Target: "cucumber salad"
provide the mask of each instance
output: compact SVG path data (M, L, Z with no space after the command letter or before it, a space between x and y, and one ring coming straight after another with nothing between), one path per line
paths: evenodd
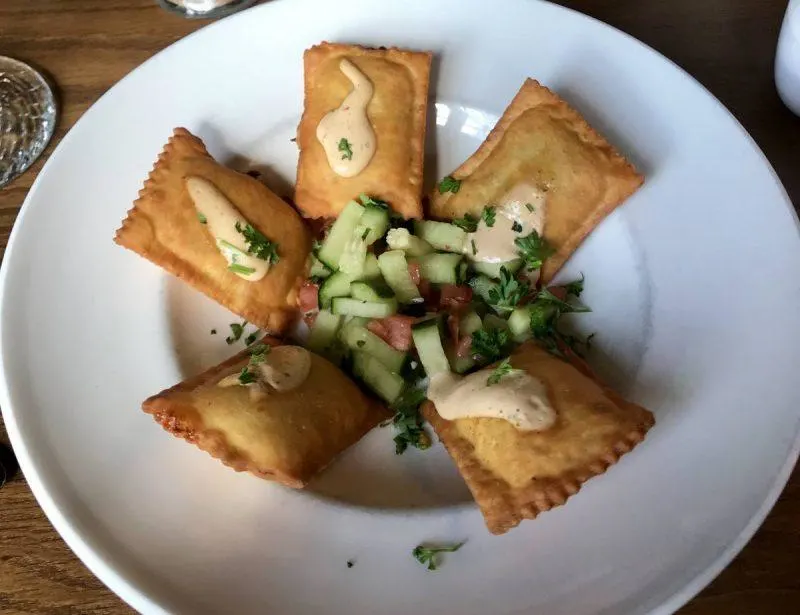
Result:
M423 449L431 445L419 412L429 379L443 372L465 375L494 365L498 378L513 368L508 357L518 344L533 339L554 354L583 353L592 340L565 333L558 323L563 314L589 311L577 302L583 289L583 278L551 287L538 287L538 269L552 251L535 229L512 240L518 257L504 262L480 262L470 257L475 253L473 234L477 219L471 216L449 222L404 219L393 212L389 204L363 195L348 203L318 243L311 257L309 277L300 290L299 303L310 329L306 347L341 366L390 407L395 412L392 422L398 431L394 439L398 455L411 446ZM480 218L485 226L500 224L506 220L487 207Z

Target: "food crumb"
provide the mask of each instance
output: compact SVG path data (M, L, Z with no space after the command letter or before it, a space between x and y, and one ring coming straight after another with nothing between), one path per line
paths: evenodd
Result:
M352 560L348 560L347 562L347 566L348 568L352 568L354 565L354 561Z
M211 335L215 335L217 334L217 330L215 329L211 329L210 333Z

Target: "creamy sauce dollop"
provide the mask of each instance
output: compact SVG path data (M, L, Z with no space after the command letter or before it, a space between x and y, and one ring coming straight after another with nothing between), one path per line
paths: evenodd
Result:
M441 417L447 420L481 417L503 419L510 423L519 430L528 431L542 431L552 427L556 420L556 413L549 400L546 387L541 381L522 370L515 370L501 378L497 383L489 385L488 380L493 371L491 367L463 377L451 372L443 372L435 374L430 381L427 394L428 399L435 404L437 411Z
M263 361L253 367L248 366L249 370L253 371L257 377L256 382L248 383L242 383L238 373L228 375L217 382L217 387L245 386L250 389L254 399L260 398L270 389L280 392L285 392L293 390L301 386L309 376L311 368L311 355L306 349L299 346L283 345L270 348L263 356Z
M317 139L324 148L330 168L338 175L345 177L355 177L368 165L375 153L376 147L376 137L367 115L367 107L373 95L374 89L372 82L349 60L343 58L340 63L340 69L353 85L353 89L345 98L339 107L324 116L317 127Z
M514 240L519 237L523 237L535 231L541 235L543 231L546 211L546 194L535 185L524 182L516 185L503 196L495 210L495 221L493 226L487 226L484 220L480 220L476 232L469 234L464 251L467 257L476 262L498 263L510 261L519 257ZM522 227L519 231L514 230L514 223ZM473 253L472 241L476 247Z
M242 229L249 223L238 210L214 184L200 177L190 176L185 181L188 192L198 214L203 217L218 249L227 262L229 269L239 277L248 281L257 281L262 279L269 270L270 263L248 253L246 243L243 236L236 228L237 222Z

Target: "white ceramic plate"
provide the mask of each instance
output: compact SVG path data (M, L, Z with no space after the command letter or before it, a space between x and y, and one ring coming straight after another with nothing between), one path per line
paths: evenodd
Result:
M402 3L310 0L287 0L268 4L202 30L148 61L104 96L65 138L37 180L18 219L2 269L2 408L21 465L45 512L73 549L104 582L137 609L148 612L387 614L634 613L673 611L709 581L747 541L774 502L796 459L800 393L795 370L800 363L800 243L793 209L765 158L726 110L686 74L640 43L593 20L549 4L514 0L406 0ZM556 89L629 156L648 176L644 188L597 229L568 265L566 274L586 273L591 314L581 324L598 332L594 361L620 390L657 413L657 424L643 444L564 506L501 537L490 536L442 448L395 458L388 430L376 430L348 452L309 491L295 492L227 469L207 455L163 432L138 406L143 398L232 353L222 338L233 317L110 240L172 128L181 124L200 134L220 159L269 167L271 182L292 183L297 154L291 139L301 111L302 50L323 39L436 50L428 181L450 170L474 149L528 75ZM409 553L422 540L469 540L435 573L425 571Z

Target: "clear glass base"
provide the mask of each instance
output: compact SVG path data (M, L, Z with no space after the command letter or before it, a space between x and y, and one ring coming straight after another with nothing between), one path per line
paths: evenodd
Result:
M44 150L53 135L57 119L57 105L53 91L43 76L31 67L15 59L0 56L0 187L4 186L31 166Z
M255 0L158 0L158 3L164 8L188 18L218 18L248 7L254 4Z

